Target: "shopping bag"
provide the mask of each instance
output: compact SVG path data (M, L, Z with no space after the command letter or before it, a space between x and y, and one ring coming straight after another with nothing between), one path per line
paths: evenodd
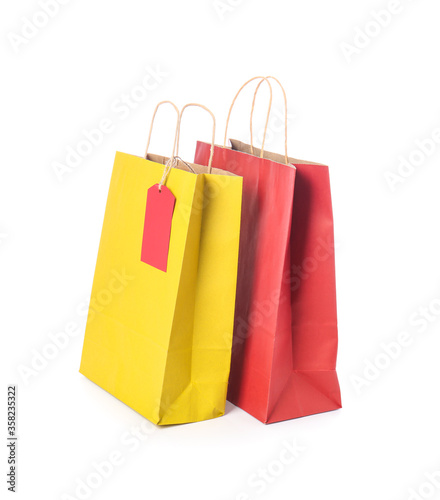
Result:
M214 418L224 413L230 364L237 270L242 184L242 179L234 174L211 167L212 154L208 167L187 163L175 156L182 114L189 104L179 114L173 152L169 158L146 153L144 158L116 152L98 255L80 368L80 373L156 424L176 424Z
M336 367L338 337L337 330L333 223L328 166L287 157L287 100L285 99L286 126L285 155L266 152L262 149L231 139L231 147L226 147L227 127L223 147L215 146L213 164L243 177L243 203L232 361L228 395L230 401L263 422L269 423L334 410L342 406ZM199 141L195 155L195 163L207 164L211 146ZM272 91L269 80L262 77L255 77L244 84L235 97L229 111L228 124L232 108L243 87L256 78L269 83L271 99Z

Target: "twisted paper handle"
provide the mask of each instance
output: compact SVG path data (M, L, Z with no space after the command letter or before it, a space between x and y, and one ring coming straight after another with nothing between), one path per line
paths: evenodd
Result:
M212 162L214 150L215 136L216 126L216 122L214 114L205 106L200 104L194 103L189 103L184 106L181 111L179 116L178 125L177 141L176 150L176 156L178 155L180 139L180 131L182 116L185 109L192 106L199 107L207 111L211 116L213 120L213 126L211 146L210 155L208 165L210 174L212 171Z
M151 122L150 127L145 154L145 159L147 158L154 122L157 112L159 107L164 104L168 104L172 105L175 110L177 114L176 128L175 132L173 148L170 158L167 162L164 170L163 175L159 183L159 189L160 193L163 186L170 171L176 163L175 156L175 151L178 138L179 128L179 110L173 102L169 101L162 101L157 104L154 111Z
M228 128L231 114L234 105L239 95L244 88L251 82L257 79L261 80L257 88L260 86L263 81L266 81L269 86L270 96L269 105L265 125L263 141L262 146L262 152L264 148L264 143L268 126L270 114L272 103L272 87L269 81L266 77L257 76L252 78L243 84L238 91L233 100L229 109L226 125L224 138L224 142L223 147L226 147L227 135ZM252 132L252 119L253 115L251 113L250 122L250 127ZM252 109L253 110L255 102L255 94L254 99Z
M285 123L284 132L285 130L285 140L284 144L285 154L285 163L288 164L287 141L287 98L286 93L284 88L278 79L272 76L267 76L264 80L272 79L276 81L280 87L283 93L284 99ZM254 109L256 97L258 92L259 88L263 82L263 78L258 84L255 91L251 111L250 129L251 141L251 152L253 155L253 134L252 125ZM264 151L264 143L267 130L267 121L266 126L264 132L264 136L262 145L261 150L260 157L263 157ZM271 109L269 107L269 114Z

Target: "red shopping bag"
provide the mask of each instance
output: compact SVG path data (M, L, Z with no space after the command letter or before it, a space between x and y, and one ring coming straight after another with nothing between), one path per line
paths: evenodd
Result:
M237 291L232 361L227 399L264 423L270 423L341 408L340 390L336 370L336 363L338 339L337 329L333 221L328 166L287 157L287 147L284 155L267 152L259 149L232 139L230 147L225 147L227 131L226 127L224 147L215 146L213 166L243 177L243 196ZM206 165L209 159L211 145L199 141L195 155L195 163ZM244 84L235 97L229 112L228 121L234 102L245 85L256 78L271 84L264 77L255 77ZM287 121L287 104L285 98L285 109Z

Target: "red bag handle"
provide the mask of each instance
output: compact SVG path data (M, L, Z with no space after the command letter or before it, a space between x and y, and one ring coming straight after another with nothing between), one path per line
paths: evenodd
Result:
M285 141L284 145L285 153L285 163L288 164L287 141L287 98L286 93L284 88L278 79L272 76L267 76L264 80L272 79L276 81L280 87L283 93L284 99L285 123ZM253 100L252 104L250 124L251 148L251 152L253 155L253 132L252 127L253 115L256 97L258 92L259 88L263 82L263 78L258 84L255 91ZM264 132L264 136L262 144L260 157L263 157L264 151L264 147L265 137L267 130L267 121ZM271 105L269 108L269 114L271 109Z
M257 79L261 79L261 80L257 88L256 92L263 81L266 81L269 86L270 95L269 106L266 119L264 133L262 148L262 153L264 149L264 143L266 135L270 114L272 102L272 87L267 77L257 76L252 78L243 84L238 91L235 96L230 106L227 118L225 130L224 141L223 147L226 147L227 134L231 113L234 105L239 95L245 86L246 86L251 82ZM250 125L251 133L252 135L252 123L253 113L251 114L250 121ZM254 107L255 101L255 93L254 98L252 106L252 112Z

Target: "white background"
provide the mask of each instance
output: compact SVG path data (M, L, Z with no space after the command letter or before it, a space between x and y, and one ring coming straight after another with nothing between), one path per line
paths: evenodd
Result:
M43 27L25 31L29 39L18 39L27 22L43 9L37 0L1 2L1 121L0 216L2 416L1 495L6 491L6 384L18 384L18 499L81 498L80 481L103 483L83 493L82 498L107 499L302 499L344 498L373 499L440 498L440 482L428 481L426 475L440 470L439 429L440 338L439 144L429 143L433 153L422 157L416 141L428 139L440 125L439 0L404 0L378 25L372 12L389 8L386 1L313 0L306 2L227 0L146 1L70 0ZM338 364L344 408L339 411L266 426L228 403L225 417L192 425L157 428L78 373L84 329L84 305L89 298L108 188L115 151L143 155L152 111L159 100L172 98L179 106L192 101L204 103L217 115L217 143L222 141L227 109L237 88L247 79L258 74L274 74L284 83L289 99L289 155L330 164L335 221L340 342ZM114 129L71 171L57 178L53 162L65 163L67 147L74 147L104 119L111 119ZM192 109L184 119L181 155L191 162L196 139L210 140L210 121L201 111ZM52 342L49 335L64 331L74 321L78 334L31 376L21 376L22 367L31 368ZM125 116L117 107L123 93L131 94L147 74L147 66L165 74ZM172 112L165 110L158 119L151 151L168 155L174 127ZM248 121L252 90L247 90L232 118L231 136L248 141ZM267 149L283 152L279 117L283 102L274 87L274 112ZM96 476L93 463L105 461L119 451L121 463L104 480ZM395 341L404 330L412 341L391 361L382 344ZM296 442L302 450L291 464L278 466L285 442ZM384 175L397 174L401 156L414 162L416 169L406 167L394 191ZM261 130L268 93L262 88L254 126ZM368 362L383 364L361 388L355 390ZM270 476L256 487L255 476L266 470ZM352 57L344 56L343 43L356 47ZM141 439L126 438L139 426ZM374 37L359 36L357 29L368 30ZM36 22L44 25L44 17L37 14Z

